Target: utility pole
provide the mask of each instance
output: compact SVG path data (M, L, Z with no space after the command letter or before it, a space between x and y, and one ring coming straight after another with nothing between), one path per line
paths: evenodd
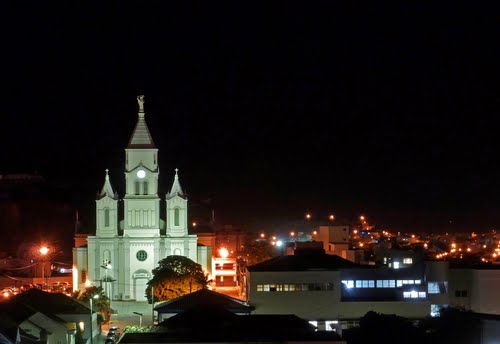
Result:
M152 326L154 326L154 287L152 284L151 288L152 298Z

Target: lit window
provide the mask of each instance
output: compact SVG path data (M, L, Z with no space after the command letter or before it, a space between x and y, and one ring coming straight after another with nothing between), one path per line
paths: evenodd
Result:
M431 304L431 310L430 315L433 317L439 317L441 315L441 311L442 307L441 305ZM446 307L446 305L442 305L445 307Z
M412 258L403 258L403 264L412 264L413 262Z
M404 281L400 280L397 280L397 284L396 282L397 287L402 287L403 283L402 282Z
M400 265L400 263L398 262L393 262L393 268L395 269L399 269Z
M411 296L411 292L403 292L403 297L406 298L410 298Z
M415 284L421 284L421 280L415 280L415 282L414 280Z
M336 321L325 321L325 330L328 331L336 331L336 326L338 325L338 321L334 320Z
M259 284L257 286L257 291L262 292L264 290L263 285Z
M410 292L411 294L411 298L417 298L419 297L419 293L416 291L412 291Z
M361 288L362 286L362 281L360 280L356 280L356 288Z
M428 293L431 294L438 294L440 293L439 286L438 282L428 282Z
M383 288L383 282L385 281L379 280L377 280L377 288Z
M425 298L426 296L426 292L419 292L418 295L419 298Z
M387 264L387 257L384 257L383 260L384 265Z
M310 324L316 327L318 326L318 322L316 321L309 321Z
M263 287L265 292L269 292L270 290L270 285L269 284L265 284Z
M368 285L369 288L373 288L376 286L374 285L375 281L373 280L369 280L371 281L367 281L369 282Z
M408 280L408 284L414 284L414 280Z
M289 291L295 291L296 289L295 288L295 284L290 284L289 287Z
M389 280L389 287L391 288L395 288L395 280Z
M362 283L362 287L364 288L368 288L368 282L370 281L366 280L363 280Z
M352 280L343 280L342 283L348 288L353 288L354 286L354 281Z

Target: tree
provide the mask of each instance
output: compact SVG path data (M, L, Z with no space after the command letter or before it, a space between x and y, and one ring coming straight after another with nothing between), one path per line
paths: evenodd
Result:
M266 241L262 241L248 240L245 244L243 252L243 258L247 266L255 265L256 264L272 258L278 255L280 249L272 245Z
M146 296L149 303L152 303L151 289L153 286L154 294L154 302L172 299L202 289L206 288L208 283L207 276L203 271L201 265L184 256L173 255L165 258L159 261L159 266L152 271L153 277L148 283L146 290Z

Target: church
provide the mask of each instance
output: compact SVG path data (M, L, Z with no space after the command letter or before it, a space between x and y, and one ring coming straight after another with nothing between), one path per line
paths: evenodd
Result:
M144 103L144 96L138 96L139 109L137 122L125 151L125 193L122 200L113 188L107 169L102 188L98 194L95 205L96 215L95 235L76 234L73 252L73 288L81 290L90 285L102 285L107 296L114 300L146 301L145 293L146 285L159 261L171 255L185 256L200 264L206 272L211 273L211 246L199 244L197 234L188 234L188 200L181 186L178 170L176 168L170 192L166 194L164 205L158 193L159 167L158 152L145 120ZM160 206L166 206L166 219L160 219ZM123 218L119 218L119 214L123 214Z

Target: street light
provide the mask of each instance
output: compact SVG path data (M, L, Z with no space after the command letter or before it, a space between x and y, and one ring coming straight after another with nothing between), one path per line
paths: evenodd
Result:
M105 269L105 296L109 298L108 293L108 277L107 272L108 274L108 269L111 269L112 267L111 262L110 260L104 259L103 261L103 265L100 266Z
M99 295L94 295L89 299L90 311L90 328L89 326L90 332L90 343L93 344L93 329L92 325L93 319L93 310L92 312L93 304L93 299L98 299L99 297Z
M48 254L49 250L50 249L46 246L41 246L39 250L39 252L42 256L46 256ZM48 284L46 283L45 282L45 278L44 274L45 266L45 261L42 257L41 267L42 273L41 272L42 279L42 283Z
M135 312L132 313L138 315L139 315L139 326L142 327L142 319L143 313Z

